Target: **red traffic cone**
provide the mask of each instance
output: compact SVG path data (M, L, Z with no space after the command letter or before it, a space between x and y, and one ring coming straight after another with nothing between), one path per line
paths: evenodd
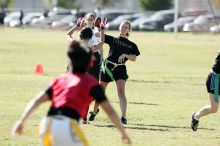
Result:
M44 73L44 69L42 64L36 64L35 69L35 74L38 75L43 75Z

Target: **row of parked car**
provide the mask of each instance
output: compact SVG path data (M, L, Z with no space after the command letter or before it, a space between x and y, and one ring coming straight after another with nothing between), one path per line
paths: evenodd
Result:
M124 20L128 20L131 22L131 26L133 30L149 31L165 31L172 32L174 29L174 10L161 10L163 11L151 12L140 13L117 11L101 11L98 15L102 17L107 17L109 22L108 22L105 29L113 30L117 30L120 24ZM88 12L84 11L69 10L60 8L48 12L47 14L39 12L31 12L25 13L21 23L20 19L21 15L20 11L8 13L4 18L3 24L10 27L15 27L21 25L21 24L30 27L44 28L63 29L65 30L70 28L75 25L76 20L80 17L84 17L84 15ZM178 31L193 32L208 32L210 31L214 33L220 33L220 17L213 16L212 14L205 14L198 16L186 16L182 17L179 14L177 22Z
M131 25L133 30L157 31L165 31L170 32L174 31L174 25L175 27L174 20L174 11L172 10L162 10L164 11L159 11L154 13L140 14L126 15L120 16L108 23L107 28L110 29L117 29L120 24L121 21L126 19L130 21L131 21ZM181 17L180 14L177 20L177 25L178 31L191 32L205 32L220 33L220 17L217 17L211 14L203 14L205 15L193 16L187 16Z

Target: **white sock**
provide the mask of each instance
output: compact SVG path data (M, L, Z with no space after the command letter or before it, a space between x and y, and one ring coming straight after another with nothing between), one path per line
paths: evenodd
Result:
M199 120L199 118L197 113L195 114L194 115L194 120L195 118L198 122Z

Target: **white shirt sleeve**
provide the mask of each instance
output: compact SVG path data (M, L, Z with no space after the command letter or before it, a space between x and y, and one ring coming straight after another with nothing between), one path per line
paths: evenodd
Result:
M100 41L99 42L99 37L96 37L95 34L96 33L98 32L98 29L95 27L93 30L92 43L94 45L98 44Z

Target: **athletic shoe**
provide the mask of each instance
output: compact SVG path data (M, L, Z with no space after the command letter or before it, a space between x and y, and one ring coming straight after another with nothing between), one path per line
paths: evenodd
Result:
M94 121L96 115L98 114L99 110L100 109L98 109L96 114L95 114L92 112L90 112L89 122L90 121Z
M192 120L191 127L193 131L197 131L197 128L199 124L199 121L194 118L195 113L196 115L195 111L192 115Z
M84 121L83 119L82 124L89 124L89 122L85 120Z
M82 121L83 124L88 124L87 118L85 116Z
M127 122L126 118L122 117L121 120L122 125L123 124L127 124Z

